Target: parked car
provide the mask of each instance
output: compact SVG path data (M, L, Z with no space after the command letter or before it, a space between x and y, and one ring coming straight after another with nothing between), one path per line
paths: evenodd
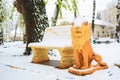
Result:
M111 37L105 37L107 38L100 38L95 40L96 43L99 44L104 43L109 44L114 41L111 39L109 38Z

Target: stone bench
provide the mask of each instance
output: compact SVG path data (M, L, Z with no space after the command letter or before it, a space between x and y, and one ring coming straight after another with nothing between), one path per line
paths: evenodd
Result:
M44 61L48 61L49 59L48 54L48 50L51 49L57 49L59 52L61 56L60 64L56 67L61 68L63 68L64 69L69 67L73 65L74 61L73 56L73 50L71 40L71 26L57 26L53 27L50 27L46 28L43 38L43 40L41 42L37 43L30 43L28 46L29 48L30 46L33 52L33 58L32 62L35 63L39 63Z

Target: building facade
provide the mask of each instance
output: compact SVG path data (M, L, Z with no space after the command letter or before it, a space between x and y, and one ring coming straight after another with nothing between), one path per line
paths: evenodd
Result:
M115 38L116 26L117 25L114 25L108 22L101 20L95 20L94 34L94 37L95 39L108 37L111 38Z

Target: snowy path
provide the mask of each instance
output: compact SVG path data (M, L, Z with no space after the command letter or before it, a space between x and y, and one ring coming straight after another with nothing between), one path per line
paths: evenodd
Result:
M115 66L114 67L114 63L120 62L120 44L119 44L115 42L107 45L105 44L93 44L93 48L95 52L100 54L102 57L104 62L106 62L108 64L109 68L104 70L97 71L92 74L84 76L78 76L68 73L68 69L58 69L53 66L51 66L40 64L35 64L31 63L32 57L32 55L28 56L22 56L22 52L24 51L25 47L25 45L21 42L15 42L13 43L5 43L5 45L1 46L0 44L0 80L120 80L120 68L119 68ZM59 60L60 58L59 54L56 50L55 53L56 56L53 55L51 56L50 57L51 60Z

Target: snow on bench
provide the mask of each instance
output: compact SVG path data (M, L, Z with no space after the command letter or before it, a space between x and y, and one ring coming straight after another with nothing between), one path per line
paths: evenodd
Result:
M30 46L33 52L33 58L32 62L37 63L44 61L48 61L49 59L48 54L48 50L51 49L58 49L59 53L60 52L61 57L60 66L59 64L58 68L67 68L73 65L74 60L73 57L73 50L71 40L71 26L61 26L63 27L59 26L54 26L56 27L47 27L44 34L43 39L41 42L37 43L30 43L28 46L29 48Z

